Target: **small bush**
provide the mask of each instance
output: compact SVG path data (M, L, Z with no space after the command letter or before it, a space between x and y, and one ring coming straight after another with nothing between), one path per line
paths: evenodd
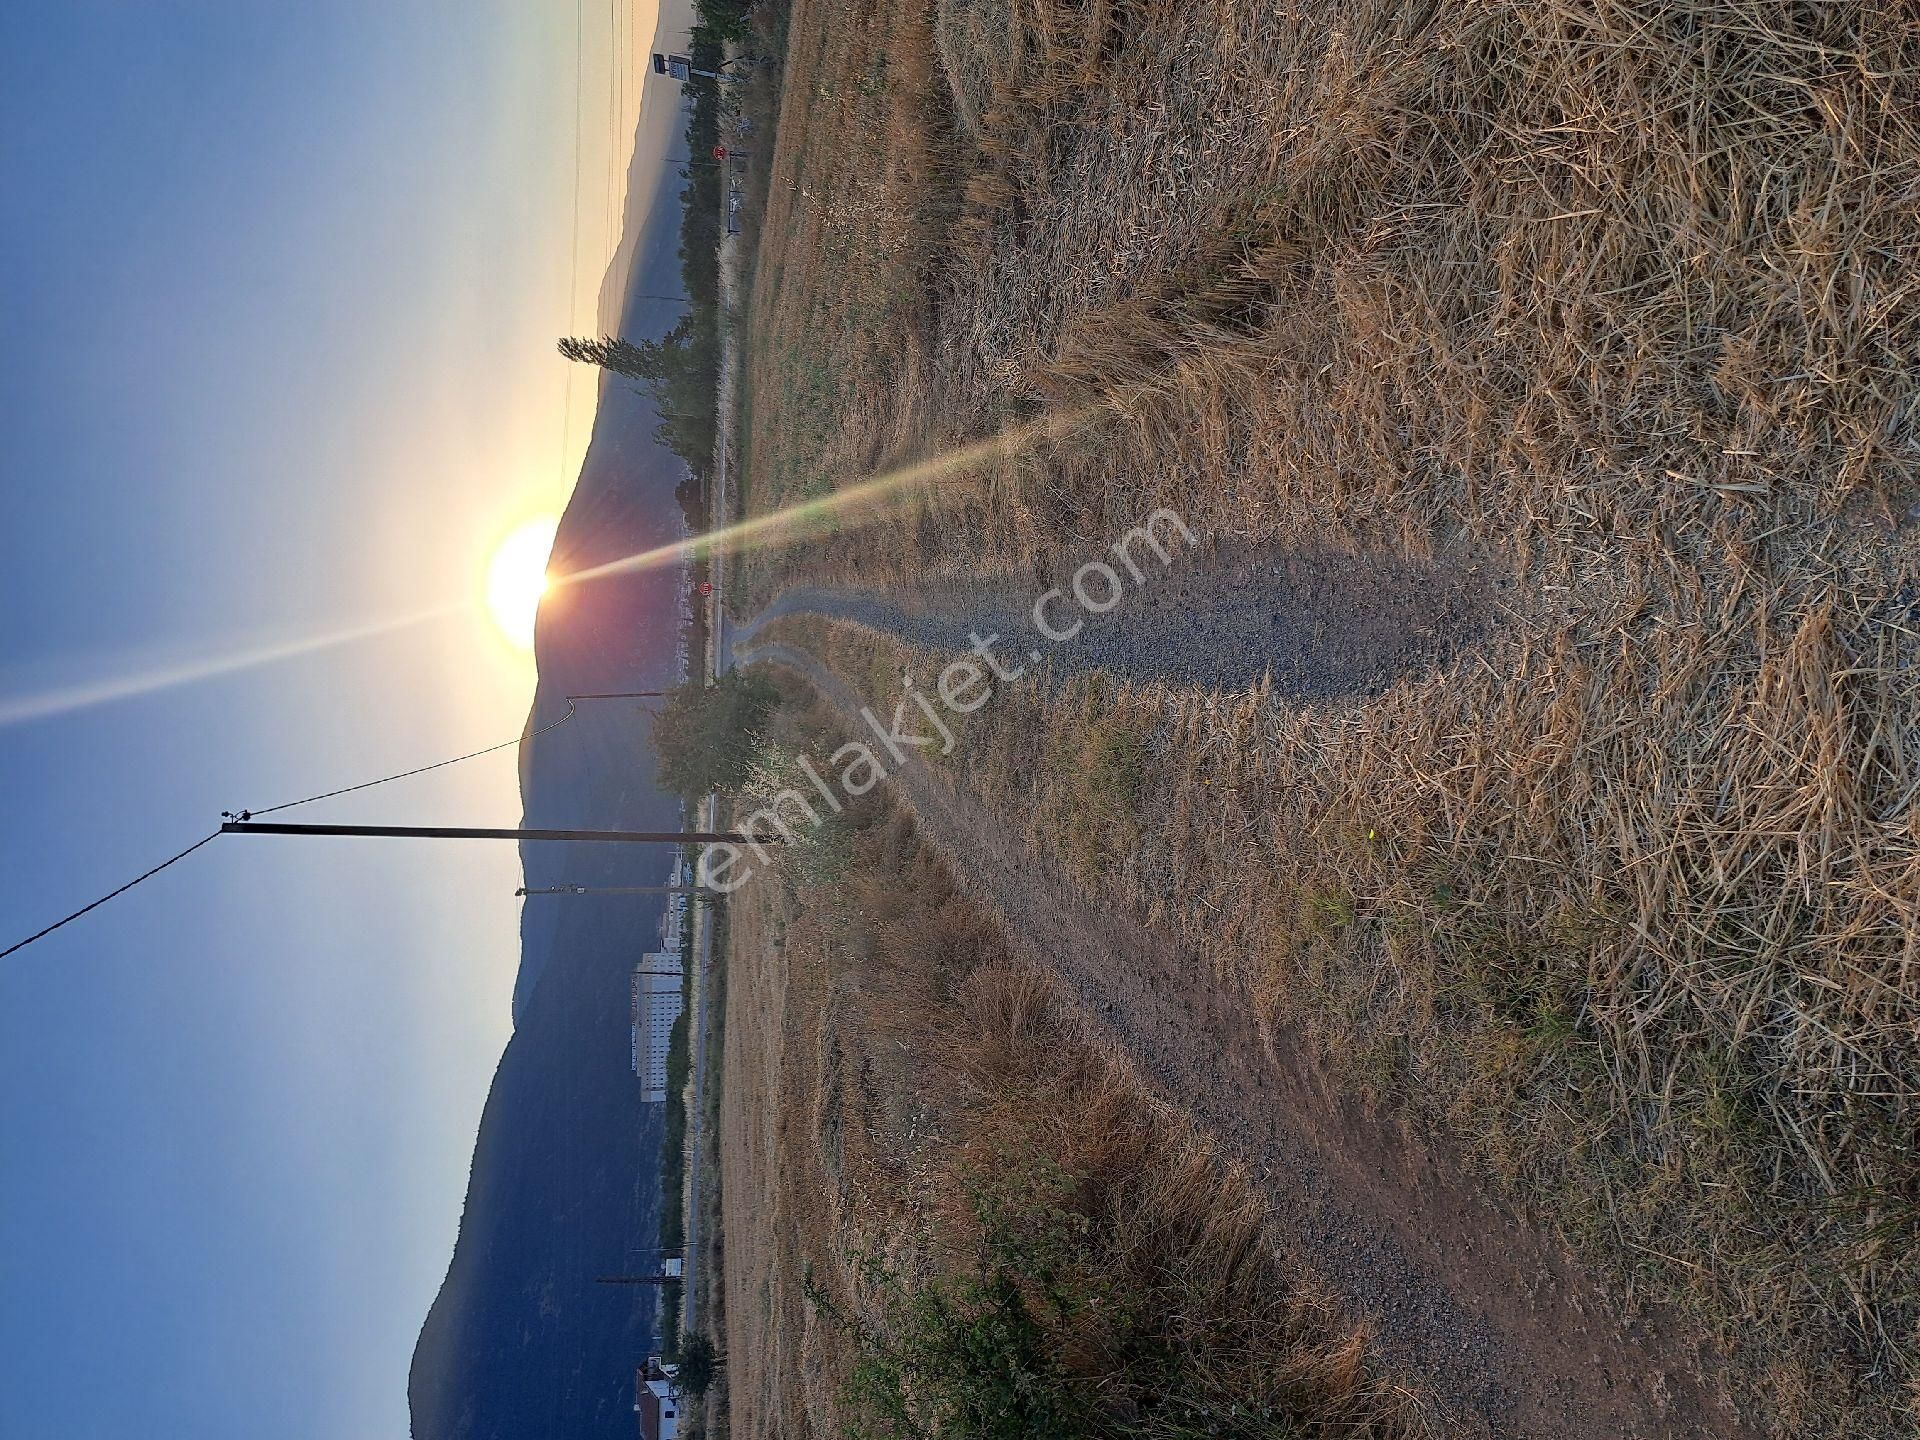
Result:
M722 1362L711 1337L700 1331L686 1336L681 1346L678 1377L680 1386L694 1396L702 1396L709 1389Z
M1056 1203L1067 1184L1031 1155L1017 1171L1041 1187L1018 1204L1007 1185L977 1185L971 1193L982 1232L976 1252L962 1270L913 1282L876 1262L868 1267L885 1314L885 1326L845 1319L827 1305L831 1317L853 1332L859 1356L846 1385L846 1400L860 1419L854 1434L875 1437L934 1435L1004 1440L1089 1434L1095 1421L1086 1390L1070 1375L1051 1336L1087 1298L1062 1288L1061 1272L1071 1266L1072 1246L1085 1229L1084 1220Z
M853 1338L857 1356L842 1394L861 1440L1018 1440L1122 1435L1151 1440L1212 1436L1283 1440L1320 1428L1351 1435L1400 1436L1407 1430L1367 1387L1358 1340L1309 1333L1283 1279L1252 1234L1253 1223L1209 1156L1165 1153L1143 1134L1118 1173L1097 1175L1061 1164L1031 1135L996 1150L967 1186L969 1245L953 1266L911 1277L877 1261L866 1262L880 1318L841 1314L817 1285L808 1292L816 1307Z
M778 689L764 677L736 672L723 676L710 687L693 681L674 691L653 729L652 743L660 761L660 783L674 792L695 798L711 791L736 791L751 774L765 730L780 699Z

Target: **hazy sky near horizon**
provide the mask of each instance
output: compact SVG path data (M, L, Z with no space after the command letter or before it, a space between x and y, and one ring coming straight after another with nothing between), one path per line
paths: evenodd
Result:
M212 829L222 808L268 805L512 737L525 719L535 677L478 606L488 554L521 521L563 507L589 431L593 386L579 384L563 457L561 332L591 328L656 12L654 0L614 0L630 59L616 74L608 4L585 7L579 274L571 312L576 5L568 0L328 0L319 6L66 0L0 13L0 261L7 279L0 315L0 717L149 677L444 608L435 621L106 703L0 721L0 946L37 928ZM506 1036L517 947L517 859L510 847L230 839L0 966L0 1424L7 1436L314 1440L406 1434L406 1372L414 1337L449 1259L482 1098ZM307 812L306 818L513 824L519 808L512 753Z

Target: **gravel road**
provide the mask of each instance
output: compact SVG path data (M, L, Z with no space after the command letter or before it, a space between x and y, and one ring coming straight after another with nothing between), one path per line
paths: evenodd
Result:
M799 588L785 593L734 635L744 645L767 623L783 615L810 614L855 622L931 648L965 651L977 636L1002 638L995 650L1011 664L1047 659L1057 677L1098 669L1122 678L1228 691L1246 690L1270 674L1276 694L1305 701L1376 692L1403 675L1436 666L1483 635L1494 581L1468 562L1426 565L1336 552L1238 549L1180 553L1163 570L1150 551L1135 550L1144 579L1138 584L1116 564L1125 592L1108 614L1092 615L1067 593L1070 577L1045 608L1046 623L1057 633L1084 624L1069 640L1054 640L1036 627L1033 608L1049 586L989 580L922 584L890 590ZM1096 604L1105 604L1111 592L1097 575L1084 587Z

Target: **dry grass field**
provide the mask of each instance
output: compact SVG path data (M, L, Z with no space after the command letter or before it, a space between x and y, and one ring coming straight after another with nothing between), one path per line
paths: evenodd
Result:
M1242 1177L1192 1128L1151 1102L1123 1067L1093 1051L1046 982L1012 963L994 930L898 811L873 803L734 901L722 1132L726 1154L727 1434L746 1436L1076 1433L1398 1436L1425 1433L1407 1398L1371 1375L1363 1341L1313 1296L1262 1237L1259 1205ZM1046 1406L1056 1401L1100 1430L1048 1428ZM960 1333L928 1305L941 1296L956 1314L994 1321ZM995 1391L995 1374L1021 1375L1024 1384Z
M1002 816L1010 842L1197 954L1282 1045L1307 1045L1347 1091L1457 1137L1481 1178L1554 1229L1626 1305L1675 1303L1735 1358L1754 1419L1780 1437L1910 1434L1920 1346L1920 1168L1913 1153L1920 1071L1920 437L1920 18L1909 6L1655 0L1254 4L1247 0L804 0L796 5L749 327L748 505L761 513L1043 416L1071 432L913 496L902 512L749 561L750 589L984 573L1054 583L1158 505L1213 539L1470 563L1500 577L1494 635L1468 656L1359 700L1314 705L1153 685L1008 686L970 722L949 777ZM784 630L878 700L913 655L861 628L786 620Z

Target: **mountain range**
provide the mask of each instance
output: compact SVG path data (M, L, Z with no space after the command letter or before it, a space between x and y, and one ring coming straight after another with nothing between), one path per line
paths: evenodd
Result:
M409 1399L416 1440L580 1440L633 1434L633 1374L655 1340L655 1292L648 1287L598 1285L596 1277L649 1268L658 1225L661 1107L645 1105L630 1066L629 976L640 956L657 945L661 897L531 897L523 908L513 1033L495 1074L480 1123L459 1234L446 1278L426 1318L411 1362ZM675 565L561 588L543 606L535 640L539 681L520 760L524 824L535 827L678 829L681 803L656 787L642 702L591 702L549 733L535 734L564 715L570 693L663 689L677 680L676 640L685 598L685 570ZM564 574L652 548L685 535L674 493L686 466L654 439L658 418L648 398L603 379L591 444L556 540L552 569ZM640 203L645 223L628 226L629 275L616 333L657 337L679 317L677 307L643 297L678 292L679 181L670 174ZM573 843L521 846L526 885L616 886L664 882L673 855L666 848Z

